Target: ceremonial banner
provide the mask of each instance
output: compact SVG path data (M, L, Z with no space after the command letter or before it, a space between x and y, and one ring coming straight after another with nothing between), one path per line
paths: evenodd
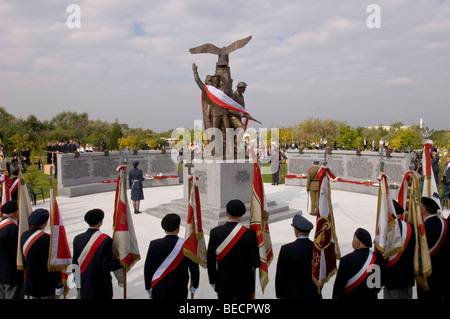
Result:
M426 236L424 223L421 211L421 195L419 181L419 176L416 172L408 171L405 175L403 180L402 187L400 190L398 202L404 207L404 220L412 225L416 236L416 241L414 257L414 271L417 284L425 290L428 291L427 279L432 271L429 249Z
M316 221L316 229L314 239L312 266L312 277L314 282L317 286L320 294L322 286L336 273L337 269L336 260L340 258L340 251L336 234L331 198L330 178L335 180L335 177L327 167L321 167L317 174L317 178L319 179L319 198L318 211Z
M256 232L259 250L261 265L259 269L259 273L261 288L263 293L266 286L269 280L268 272L268 268L273 258L273 253L268 222L269 217L268 213L265 209L266 205L266 200L264 192L262 177L258 163L257 162L252 164L254 165L252 188L250 214L250 228Z
M189 179L189 191L188 213L187 217L185 239L183 249L183 254L204 268L206 268L207 254L206 246L202 227L201 208L198 186L198 177L190 176Z
M25 179L22 177L22 173L23 172L19 171L19 175L18 180L19 178L18 189L18 209L19 213L18 236L18 241L17 264L17 268L20 270L24 270L24 266L23 262L22 251L20 240L24 232L30 229L28 221L29 216L32 212L32 207L28 192L28 191Z
M117 169L119 172L119 176L117 182L114 211L113 234L113 241L112 248L114 257L119 259L121 264L125 271L129 271L136 262L141 259L138 247L137 239L135 234L134 227L129 207L126 192L126 181L125 170L126 166L121 166Z
M51 201L50 212L50 245L49 249L48 270L51 271L67 271L67 267L72 264L72 258L67 238L64 224L61 216L60 215L59 209L54 193L53 189L51 187L50 192Z
M377 216L375 234L374 242L376 251L378 251L386 259L404 249L400 227L396 216L395 207L389 192L389 188L386 174L381 173L378 179L379 181L378 203L377 210Z
M13 183L9 176L5 174L1 174L0 179L0 181L2 185L2 191L1 206L2 206L7 202L11 200L11 196L10 187L11 187ZM0 217L2 217L2 213L0 211Z
M438 205L440 210L442 209L439 194L437 188L437 182L435 179L431 164L431 150L433 143L431 140L426 140L424 146L422 157L422 174L424 178L424 182L422 192L422 196L432 198Z

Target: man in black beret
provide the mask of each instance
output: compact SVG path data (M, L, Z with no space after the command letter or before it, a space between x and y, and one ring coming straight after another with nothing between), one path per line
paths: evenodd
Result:
M199 265L187 257L183 256L183 247L184 239L178 237L181 219L179 215L175 214L168 214L161 220L161 225L166 235L165 237L151 241L148 250L145 262L144 269L145 288L151 298L156 299L187 299L188 295L188 290L189 276L191 279L191 286L189 289L193 295L199 284Z
M362 228L358 228L354 234L352 244L354 251L341 258L333 289L333 299L378 299L378 294L381 289L381 276L384 266L384 258L379 254L374 252L369 249L372 245L372 241L370 233L366 230Z
M432 272L427 281L429 290L427 291L418 286L417 291L418 299L435 300L443 300L445 296L449 297L448 288L450 281L447 273L450 266L450 241L447 220L437 215L440 207L432 198L422 197L421 202L421 210L424 222L426 236L429 249L432 268Z
M86 232L78 235L74 238L73 245L73 263L80 266L79 272L81 273L81 278L79 290L79 298L84 299L112 299L113 295L112 280L110 272L120 269L122 267L118 259L112 258L112 237L100 232L100 228L103 224L104 212L100 209L92 209L85 214L84 219L89 226Z
M62 291L62 277L60 271L52 272L48 272L48 264L50 241L50 235L44 231L48 223L49 217L49 211L45 209L37 209L30 214L28 221L31 228L23 233L21 237L21 241L23 257L23 261L25 269L25 295L32 299L55 299L57 295L61 295Z
M22 270L17 270L17 255L18 233L18 222L19 218L17 202L15 201L8 201L1 208L2 216L3 220L0 223L0 299L23 299L23 279L24 275Z
M296 214L292 220L292 224L296 240L281 247L277 263L275 282L276 298L293 299L323 299L312 279L312 265L313 249L314 243L308 238L311 230L313 229L313 224L303 216Z
M414 257L416 241L415 231L412 225L403 220L404 209L395 199L393 201L397 217L396 222L399 223L400 233L401 231L404 250L390 257L386 261L386 266L384 269L383 277L384 285L384 299L412 299L413 287L415 285L414 264Z
M240 223L241 220L246 211L245 205L242 201L234 199L228 202L226 206L226 214L228 221L223 225L217 226L210 231L210 236L207 251L207 265L209 281L214 290L217 292L219 299L251 299L254 292L255 286L254 270L260 266L260 261L257 238L255 232Z

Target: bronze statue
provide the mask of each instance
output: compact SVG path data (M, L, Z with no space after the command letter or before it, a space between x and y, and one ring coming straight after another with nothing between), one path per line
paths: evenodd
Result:
M225 151L226 138L226 128L242 129L245 132L246 124L242 123L242 117L261 123L255 119L245 110L245 106L243 94L247 85L243 82L239 82L237 89L233 94L232 87L232 82L229 64L229 54L234 51L246 45L253 36L248 37L234 42L231 45L221 48L209 43L193 48L189 49L190 53L194 54L201 53L210 53L219 55L217 60L215 74L206 76L205 83L202 82L198 74L197 66L194 62L192 66L195 80L197 84L202 92L202 109L203 113L204 129L213 128L218 128L222 132L224 147ZM235 152L236 150L236 142L235 144Z

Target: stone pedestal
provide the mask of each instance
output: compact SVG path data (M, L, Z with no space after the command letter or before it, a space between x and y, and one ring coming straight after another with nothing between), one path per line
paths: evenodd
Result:
M239 199L245 203L247 210L242 219L243 224L248 223L250 216L250 208L253 174L253 163L195 163L190 172L199 178L199 191L201 203L202 221L204 230L209 230L214 227L226 222L226 205L230 199ZM182 225L185 225L187 217L188 201L188 169L184 166L183 173L183 198L146 210L146 212L154 216L161 218L170 213L175 213L181 216ZM269 214L269 223L291 218L296 214L301 214L301 211L290 209L288 206L271 201L267 203L267 210Z

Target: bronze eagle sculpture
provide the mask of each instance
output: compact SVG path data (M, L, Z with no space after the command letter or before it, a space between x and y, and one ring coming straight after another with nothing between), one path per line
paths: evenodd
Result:
M229 54L234 51L238 49L243 47L251 40L252 36L250 36L243 39L235 41L231 44L225 47L220 48L210 43L208 43L189 49L190 54L209 53L218 55L218 61L217 66L227 66L229 61Z

